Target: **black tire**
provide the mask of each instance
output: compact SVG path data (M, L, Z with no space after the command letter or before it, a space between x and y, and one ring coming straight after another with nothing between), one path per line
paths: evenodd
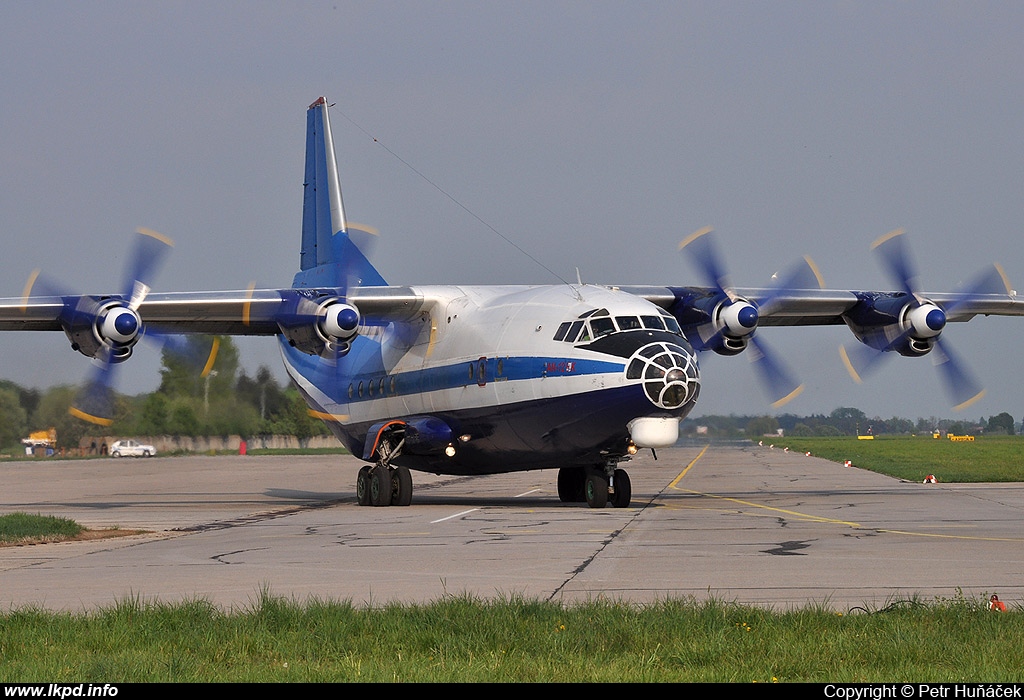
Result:
M613 506L617 508L624 508L629 507L631 499L631 483L630 478L627 472L621 469L615 469L613 476L613 490L610 499Z
M392 496L391 505L398 506L408 506L411 504L413 488L413 482L411 474L407 467L396 467L391 470L392 492Z
M366 506L370 505L370 466L363 466L359 471L357 478L356 489L357 503L361 506Z
M369 478L369 484L370 504L377 507L390 506L392 498L392 483L389 468L383 465L376 465L370 469Z
M585 494L588 505L592 508L603 508L607 505L609 496L608 479L603 472L594 470L588 473L586 477L585 486Z
M585 472L583 468L575 467L559 468L557 483L557 488L560 501L565 503L574 502L581 502L585 500L584 490Z

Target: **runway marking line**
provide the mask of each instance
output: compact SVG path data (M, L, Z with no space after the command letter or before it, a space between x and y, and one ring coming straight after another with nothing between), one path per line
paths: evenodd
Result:
M429 522L432 524L443 522L447 520L458 518L481 509L479 508L475 508L464 511Z
M690 494L732 502L753 508L781 513L813 522L817 522L844 525L857 529L863 529L881 533L900 534L911 536L982 541L995 541L1018 542L1024 541L1020 538L1005 538L912 532L908 531L869 527L865 527L857 523L807 514L785 509L773 507L729 497L681 488L677 485L690 470L706 453L711 445L706 445L701 451L667 487Z

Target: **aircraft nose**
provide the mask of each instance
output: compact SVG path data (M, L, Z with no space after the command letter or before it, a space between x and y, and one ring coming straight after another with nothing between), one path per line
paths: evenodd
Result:
M644 390L648 398L654 405L664 409L678 409L696 400L700 385L699 372L696 359L692 352L677 344L665 342L654 342L639 348L630 359L626 371L626 379L642 382Z

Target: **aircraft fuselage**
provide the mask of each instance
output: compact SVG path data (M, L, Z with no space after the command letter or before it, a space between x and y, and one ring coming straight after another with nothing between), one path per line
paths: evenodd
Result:
M414 287L433 303L412 320L362 328L343 362L328 363L281 343L286 367L312 406L353 454L371 459L369 445L383 421L403 420L422 425L419 442L408 442L393 464L416 470L450 474L479 474L517 470L600 465L626 455L632 447L662 447L676 442L679 422L696 403L700 381L695 354L670 315L644 299L604 286Z

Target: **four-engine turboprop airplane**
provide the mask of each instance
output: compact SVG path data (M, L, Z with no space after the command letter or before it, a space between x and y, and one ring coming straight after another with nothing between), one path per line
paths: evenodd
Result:
M630 478L621 465L640 449L667 447L677 442L680 422L697 403L701 385L696 351L754 354L772 401L779 405L798 393L801 387L754 333L759 326L847 324L859 342L841 354L856 378L883 356L937 354L955 404L967 405L981 392L939 337L948 321L966 321L978 314L1024 315L1024 302L1015 298L998 267L960 293L923 294L912 287L913 274L898 230L875 244L900 285L896 292L823 290L810 260L774 289L738 289L728 285L709 229L700 230L681 244L705 274L705 286L636 287L565 284L546 286L389 286L365 256L359 242L363 233L346 222L326 99L320 97L308 109L300 268L290 288L231 292L150 293L153 271L168 242L158 234L142 229L128 288L118 295L33 295L31 284L21 298L0 300L0 330L64 330L74 349L94 360L95 375L72 411L84 419L109 425L112 374L144 334L224 334L277 336L286 369L311 408L353 454L367 462L356 478L357 501L365 506L409 505L413 493L411 470L449 474L482 474L557 467L559 499L626 508L631 500Z

